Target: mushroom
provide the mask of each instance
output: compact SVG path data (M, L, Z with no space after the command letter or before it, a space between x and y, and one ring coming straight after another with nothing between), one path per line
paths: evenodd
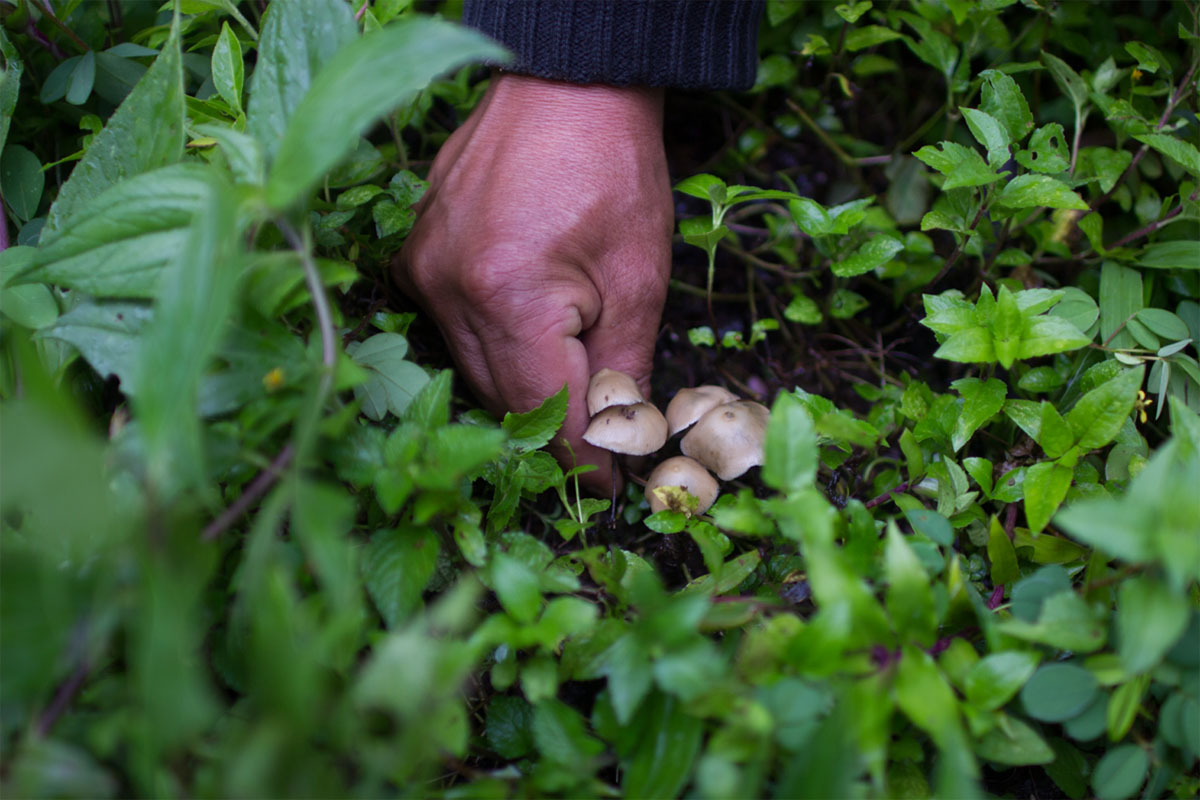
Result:
M689 427L708 411L716 406L736 401L738 396L720 386L710 385L703 385L693 388L682 388L669 403L665 413L669 428L669 436L673 436L677 433Z
M650 454L663 446L667 438L667 421L653 404L640 402L635 404L610 406L593 417L583 436L586 441L596 446L613 452L637 456Z
M737 401L715 407L703 415L681 441L680 446L683 453L694 458L723 480L730 480L744 474L750 467L763 464L765 437L769 410L761 404L751 401Z
M689 516L702 513L712 506L718 495L718 483L698 461L686 456L676 456L663 461L652 471L645 485L645 496L653 513L669 509L682 512ZM685 497L679 492L673 492L669 489L680 489L696 498L699 502L695 509L688 508L684 503Z
M587 393L587 404L589 416L594 416L604 409L614 406L623 406L641 403L643 398L635 380L627 374L608 368L602 368L591 376Z

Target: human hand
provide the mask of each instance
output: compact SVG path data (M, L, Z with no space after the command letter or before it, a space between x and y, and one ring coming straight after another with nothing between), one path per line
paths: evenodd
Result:
M599 466L579 479L590 490L606 494L612 487L610 454L582 441L588 421L585 399L589 375L605 366L633 375L647 398L654 346L669 279L673 205L661 135L662 90L570 84L504 73L494 78L481 104L440 150L429 173L430 188L418 205L418 219L392 270L399 285L426 308L440 328L463 375L483 404L495 413L528 411L568 384L571 400L560 436L568 442L576 463ZM569 468L572 459L557 437L551 451Z

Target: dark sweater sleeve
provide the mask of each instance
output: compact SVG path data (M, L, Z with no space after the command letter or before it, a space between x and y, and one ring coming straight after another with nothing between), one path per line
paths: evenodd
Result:
M694 89L746 89L754 83L757 64L757 33L764 0L465 0L463 22L498 40L512 51L516 58L506 69L533 76L582 83L655 86Z

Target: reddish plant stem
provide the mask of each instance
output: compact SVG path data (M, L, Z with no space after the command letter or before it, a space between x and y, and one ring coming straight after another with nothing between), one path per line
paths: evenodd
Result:
M59 718L66 710L75 696L84 684L90 671L90 664L87 659L83 659L72 673L59 687L50 705L38 720L36 727L37 734L42 737L47 736Z
M294 446L289 443L279 453L267 468L260 473L236 501L228 507L203 530L202 539L209 542L227 529L259 499L266 493L287 468L294 454Z
M906 482L898 485L865 503L864 506L868 509L878 506L890 499L891 495L896 492L902 492L907 490L910 486L911 482Z
M1119 239L1108 247L1109 250L1121 247L1140 238L1144 237L1165 226L1169 221L1182 213L1183 204L1181 199L1180 205L1174 208L1160 219ZM1199 189L1189 197L1189 201L1194 201L1200 193Z

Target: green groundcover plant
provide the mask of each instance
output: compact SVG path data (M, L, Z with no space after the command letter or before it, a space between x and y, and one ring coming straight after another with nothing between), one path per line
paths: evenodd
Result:
M884 797L1191 797L1200 789L1200 156L1195 108L1200 35L1194 2L1077 3L1046 0L768 1L754 90L682 99L717 132L679 178L678 262L662 346L689 376L723 383L772 405L764 466L733 484L705 516L650 512L636 485L611 503L578 495L575 478L544 451L565 415L565 389L532 412L493 419L462 398L428 327L390 287L386 265L411 227L430 156L477 100L501 48L449 20L455 9L391 0L2 1L0 5L0 185L5 213L0 261L0 785L5 796Z

